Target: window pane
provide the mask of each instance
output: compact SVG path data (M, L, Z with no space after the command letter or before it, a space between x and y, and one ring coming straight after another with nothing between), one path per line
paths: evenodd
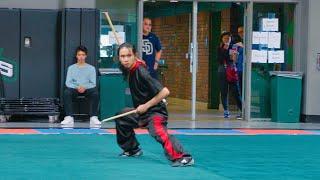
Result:
M117 36L120 42L120 44L124 42L129 42L136 46L137 42L137 9L135 0L127 0L125 4L121 1L115 0L117 1L103 1L97 0L97 8L101 9L100 16L100 53L99 68L118 68L117 59L118 61L117 54L117 49L118 45L114 35L105 15L105 12L109 12L108 13L116 31Z
M251 94L251 118L271 118L270 85L270 78L269 71L292 71L294 66L293 59L293 46L294 24L294 4L278 3L255 3L253 13L253 22L252 67Z

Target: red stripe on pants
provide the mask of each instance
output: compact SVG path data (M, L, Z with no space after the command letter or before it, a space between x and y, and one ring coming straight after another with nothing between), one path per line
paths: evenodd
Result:
M166 130L164 128L162 124L163 117L159 116L154 116L153 119L154 123L154 127L156 135L160 137L162 141L164 149L173 160L181 158L183 155L183 153L178 152L175 150L173 145Z

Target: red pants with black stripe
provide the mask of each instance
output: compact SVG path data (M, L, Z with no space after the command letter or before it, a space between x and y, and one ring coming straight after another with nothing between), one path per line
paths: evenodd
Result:
M171 161L178 159L188 154L184 153L184 151L181 145L174 136L168 134L167 127L167 117L160 114L155 113L143 117L143 119L137 114L130 115L116 120L117 144L125 151L130 151L139 148L139 143L135 136L134 128L143 127L147 127L150 135L158 142L163 146L166 157Z

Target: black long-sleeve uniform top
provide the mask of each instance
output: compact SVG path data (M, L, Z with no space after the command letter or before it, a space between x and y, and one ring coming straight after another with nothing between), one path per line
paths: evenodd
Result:
M142 61L138 60L136 62L130 70L129 79L129 85L132 97L134 107L136 108L140 105L144 104L150 100L158 94L163 88L159 81L151 77L149 73L146 68L145 64ZM142 114L142 116L147 115L153 113L158 113L162 114L166 116L168 115L166 105L161 101L156 105L148 109L148 111L144 114Z

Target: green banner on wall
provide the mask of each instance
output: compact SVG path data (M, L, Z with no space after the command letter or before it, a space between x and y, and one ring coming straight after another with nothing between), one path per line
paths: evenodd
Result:
M3 48L0 48L0 72L5 83L6 82L15 82L19 73L18 72L18 65L16 61L10 59L3 56Z

